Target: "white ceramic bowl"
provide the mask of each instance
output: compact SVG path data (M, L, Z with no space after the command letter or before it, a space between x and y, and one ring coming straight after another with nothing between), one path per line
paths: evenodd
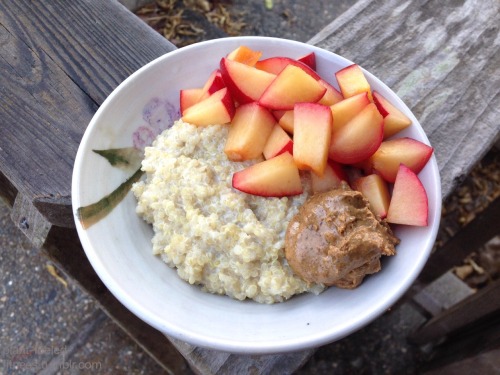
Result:
M129 309L140 318L165 334L198 346L239 353L274 353L300 350L319 346L339 339L359 329L383 313L409 288L425 264L434 243L439 223L441 202L440 178L436 161L433 156L419 176L427 191L430 209L428 227L398 227L395 232L402 240L396 256L384 259L382 271L365 279L362 285L353 291L331 288L318 296L307 294L294 297L287 302L270 305L259 304L251 301L240 302L224 296L208 294L182 280L152 252L151 240L152 230L135 212L136 201L131 192L106 216L86 230L77 219L76 224L83 247L94 269L111 292ZM352 63L336 54L299 42L265 37L237 37L213 40L186 47L169 53L144 66L119 85L105 101L93 118L81 142L74 167L72 196L76 216L76 209L97 201L111 192L131 175L131 171L112 167L107 160L91 150L108 149L145 145L159 131L170 124L177 117L179 92L181 88L199 87L219 63L221 57L242 44L263 51L263 57L280 56L299 57L311 51L316 52L318 73L335 85L333 72ZM404 103L386 85L366 71L371 86L394 103L412 119L413 125L399 134L430 143L417 120Z

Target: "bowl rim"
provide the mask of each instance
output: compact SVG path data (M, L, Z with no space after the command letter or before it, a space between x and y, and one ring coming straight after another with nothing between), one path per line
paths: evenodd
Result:
M294 340L276 341L267 343L220 340L200 335L195 332L181 329L173 324L166 324L160 321L142 306L132 301L121 287L108 273L105 266L94 255L92 250L93 246L89 237L77 218L76 208L81 206L80 198L82 181L80 171L86 155L83 151L91 139L92 130L96 125L113 100L123 88L129 85L151 67L179 54L208 45L223 43L229 41L238 41L242 44L248 41L263 42L291 43L296 45L305 46L312 51L319 51L334 55L349 65L354 62L334 53L306 43L281 38L257 36L243 36L216 39L198 43L169 52L157 58L135 71L114 89L98 109L91 120L82 138L75 160L72 178L72 200L76 226L79 237L88 259L99 277L114 296L133 313L148 324L167 335L197 346L234 353L265 354L296 351L317 347L342 338L358 330L380 316L389 307L393 304L404 294L414 281L426 263L437 234L441 210L440 203L434 209L433 226L427 242L427 256L418 264L412 277L405 279L405 281L387 301L386 305L378 308L355 323L337 332L332 340L332 334L319 333L306 337L298 337ZM434 153L428 163L433 169L435 195L441 198L441 184L439 171ZM393 92L386 84L366 70L362 68L369 78L375 80ZM423 135L423 139L429 143L428 139L417 119L416 123L419 131ZM402 100L395 94L399 107L406 108L412 113Z

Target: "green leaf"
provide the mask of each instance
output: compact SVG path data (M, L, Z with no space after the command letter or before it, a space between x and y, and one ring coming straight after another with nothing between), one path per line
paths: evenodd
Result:
M102 150L93 150L93 151L106 159L112 166L120 168L130 168L135 169L139 167L143 156L142 151L137 149L133 147L127 147L125 148L121 148Z
M133 184L139 180L144 173L141 169L137 169L135 173L124 182L118 186L115 190L98 201L92 204L77 209L77 217L85 230L106 216L121 202L131 189Z

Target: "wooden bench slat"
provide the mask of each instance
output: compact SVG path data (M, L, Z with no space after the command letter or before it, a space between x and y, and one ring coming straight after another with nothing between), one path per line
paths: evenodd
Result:
M497 374L500 366L500 315L497 314L475 322L464 330L452 335L445 343L434 347L431 359L426 363L420 366L420 373L424 375L463 374Z
M257 374L261 375L284 374L290 374L294 372L303 365L313 354L315 350L311 349L298 352L278 354L254 355L234 354L202 348L199 348L175 339L170 338L170 340L184 355L191 367L201 374L216 374L221 375L244 374Z
M411 340L418 344L424 344L446 336L474 322L486 317L491 314L500 311L500 279L490 285L482 289L476 293L468 297L441 313L434 317L415 333L411 336Z
M442 246L433 253L418 278L422 283L427 284L431 282L448 270L455 266L459 265L468 255L479 248L496 235L500 234L498 219L500 216L500 195L495 200L488 205L484 210Z
M90 98L99 105L118 84L136 70L157 57L174 49L173 45L143 22L139 21L136 16L116 1L80 1L68 2L64 0L58 0L47 2L35 2L24 0L5 2L0 5L1 24L18 36L36 53L43 50Z
M85 1L67 2L62 0L47 2L20 1L0 3L0 67L3 73L3 86L0 95L0 115L2 119L0 130L0 166L5 177L19 192L17 206L27 208L15 220L41 216L36 221L28 224L29 228L19 226L36 245L43 244L45 228L54 225L65 227L75 226L71 206L71 178L74 158L85 129L98 107L115 87L133 72L147 63L167 52L176 49L173 45L118 3L114 1Z
M69 189L71 185L71 174L74 156L85 127L97 108L88 98L54 62L42 51L36 53L27 45L2 26L0 32L5 41L1 47L0 67L4 73L2 80L2 92L0 96L0 110L2 115L1 144L0 162L4 173L8 174L9 179L22 193L45 197L69 196ZM34 153L37 157L33 157L33 150L39 150Z

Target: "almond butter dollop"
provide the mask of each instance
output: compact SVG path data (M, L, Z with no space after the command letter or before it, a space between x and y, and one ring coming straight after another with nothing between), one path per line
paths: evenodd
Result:
M307 282L316 283L350 289L355 288L360 285L366 275L378 272L381 268L380 259L382 255L389 256L395 254L395 246L399 243L399 239L395 237L387 223L381 220L373 213L367 200L360 192L350 189L346 183L339 188L323 193L315 194L304 203L288 225L285 241L285 253L289 264L295 273Z

